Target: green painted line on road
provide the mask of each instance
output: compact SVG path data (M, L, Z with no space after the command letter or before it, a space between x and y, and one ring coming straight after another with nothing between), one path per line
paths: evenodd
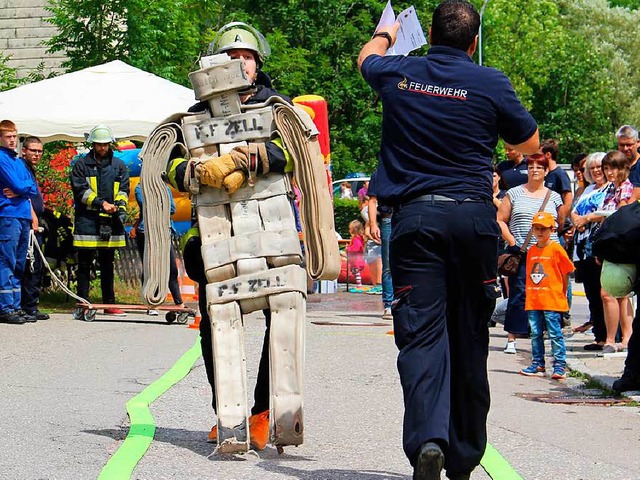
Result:
M487 474L494 480L524 480L513 468L507 461L491 444L487 443L485 451L480 463Z
M187 375L201 354L200 338L198 337L194 345L186 352L180 358L163 376L148 386L140 393L127 402L126 407L130 420L130 426L128 434L123 443L103 468L97 480L118 480L130 478L136 465L144 455L153 440L155 432L155 420L148 406Z

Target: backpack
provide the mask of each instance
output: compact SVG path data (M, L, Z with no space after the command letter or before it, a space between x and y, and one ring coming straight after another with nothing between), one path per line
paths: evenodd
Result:
M593 254L600 259L615 263L624 264L633 264L640 265L640 200L622 207L606 219L593 237Z

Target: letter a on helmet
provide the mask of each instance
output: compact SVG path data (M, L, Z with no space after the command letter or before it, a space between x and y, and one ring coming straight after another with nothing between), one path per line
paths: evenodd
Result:
M271 53L269 45L263 35L254 28L242 22L231 22L220 29L209 46L207 55L223 53L235 49L245 49L254 52L257 56L256 60L261 66L265 60Z

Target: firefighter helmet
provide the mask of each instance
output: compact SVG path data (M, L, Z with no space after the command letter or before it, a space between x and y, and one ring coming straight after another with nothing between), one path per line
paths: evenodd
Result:
M254 28L242 22L231 22L222 27L216 34L213 40L209 45L207 55L223 53L235 49L246 49L255 53L258 65L260 68L271 52L269 45L263 35Z
M98 125L91 130L87 138L87 142L92 143L111 143L115 141L112 130L107 126L102 124Z

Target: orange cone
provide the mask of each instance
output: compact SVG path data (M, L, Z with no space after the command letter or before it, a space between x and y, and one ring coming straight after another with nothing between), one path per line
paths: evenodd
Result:
M181 260L180 259L176 259L178 271L178 281L183 302L197 302L197 283L190 279L186 273L185 269ZM166 299L170 302L174 301L173 298L169 292Z
M197 307L195 317L193 322L188 325L188 328L193 329L199 329L201 319L201 315L199 307L198 309Z
M189 324L188 328L195 329L199 329L201 318L201 313L199 307L199 302L198 293L199 289L197 284L194 284L194 300L196 304L196 312L194 320L191 324Z

